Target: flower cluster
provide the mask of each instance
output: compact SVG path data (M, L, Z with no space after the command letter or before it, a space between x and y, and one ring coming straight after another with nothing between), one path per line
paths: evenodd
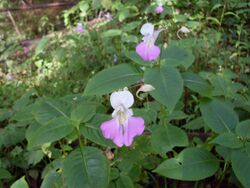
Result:
M143 118L139 117L133 117L133 112L131 108L129 108L133 105L134 101L134 98L131 92L129 92L125 87L125 89L121 91L113 92L110 97L110 103L114 110L112 114L113 119L106 121L101 124L101 131L103 135L106 139L111 139L118 147L122 147L123 145L127 146L131 145L135 136L140 136L143 132L145 127Z

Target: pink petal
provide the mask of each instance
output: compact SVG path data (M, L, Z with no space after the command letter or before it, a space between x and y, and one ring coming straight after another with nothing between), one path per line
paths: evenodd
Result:
M75 29L75 32L79 33L83 33L84 31L83 25L80 23L78 23Z
M125 145L128 146L130 146L132 143L135 136L138 136L142 134L144 130L145 127L143 118L139 117L130 117L128 120L127 126L125 128L124 136L124 140L123 140Z
M163 6L161 5L160 5L156 7L155 12L158 14L162 13L164 10Z
M103 135L106 139L111 139L118 147L122 147L123 145L123 127L120 125L119 124L117 119L115 117L114 119L107 121L103 122L100 127Z
M155 60L159 57L160 53L160 48L157 46L153 44L153 45L149 47L150 46L147 46L145 42L143 42L139 43L136 47L136 51L139 56L145 61L151 61Z

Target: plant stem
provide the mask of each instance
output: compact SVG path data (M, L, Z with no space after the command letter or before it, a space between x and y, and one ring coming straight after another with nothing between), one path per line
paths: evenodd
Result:
M216 187L217 188L219 188L226 174L227 166L228 162L225 162L223 169L222 175L220 176L219 181Z
M80 132L78 128L75 128L77 135L80 148L81 153L83 156L83 144L82 144Z
M225 11L227 2L226 1L226 0L224 2L222 13L220 19L220 23L219 28L221 28L222 23L224 16Z
M17 26L15 21L10 11L7 12L10 19L13 25L15 30L19 37L20 38L21 38L21 34L18 28L18 26Z

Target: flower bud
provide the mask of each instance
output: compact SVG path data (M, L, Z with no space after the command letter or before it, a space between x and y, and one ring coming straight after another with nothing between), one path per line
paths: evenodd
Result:
M141 86L137 92L139 93L140 91L145 92L149 92L155 90L155 89L152 85L148 84L145 84Z

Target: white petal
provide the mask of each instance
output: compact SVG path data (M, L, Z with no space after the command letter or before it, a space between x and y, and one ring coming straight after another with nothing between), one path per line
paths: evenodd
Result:
M110 101L111 105L114 109L120 108L121 106L127 108L131 107L132 106L134 102L134 98L132 94L132 93L127 90L122 91L114 92L113 92L110 97Z
M180 28L180 32L185 33L189 33L190 31L187 27L183 26Z
M140 33L145 36L148 35L153 35L154 31L154 26L150 23L146 23L143 25L142 26L140 30Z
M157 39L161 31L163 31L163 29L159 29L155 31L154 30L152 37L154 42L154 44Z
M145 84L141 86L137 92L141 92L139 91L145 92L149 92L155 90L155 89L152 85L148 84Z

